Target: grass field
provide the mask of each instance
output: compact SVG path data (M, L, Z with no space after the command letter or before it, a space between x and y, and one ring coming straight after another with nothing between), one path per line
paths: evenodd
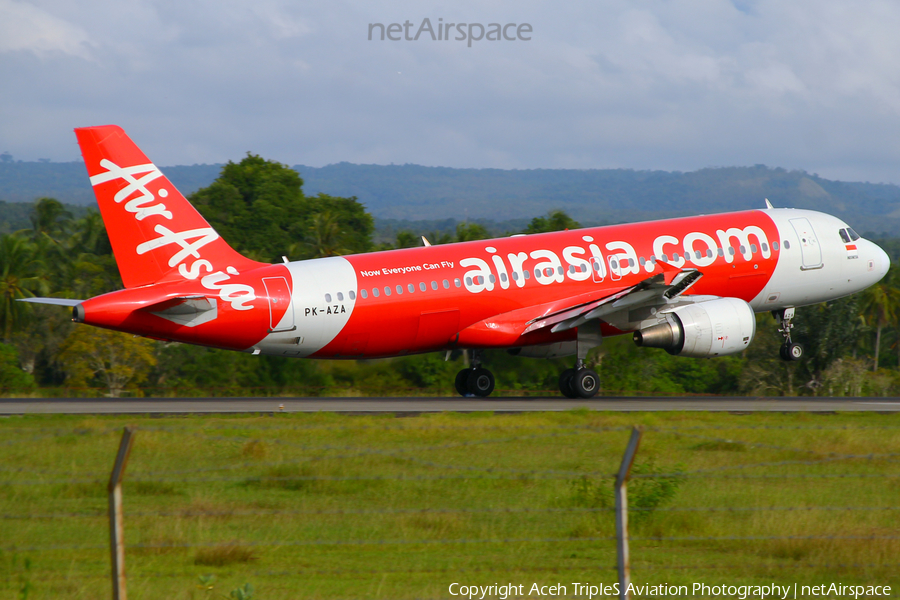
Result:
M479 584L567 585L567 597L575 596L573 582L611 584L616 580L611 484L633 424L645 427L630 491L632 580L640 584L818 584L831 582L888 585L900 593L900 417L896 414L747 414L679 413L615 414L582 410L564 413L494 414L430 414L412 417L291 414L241 416L123 417L24 416L0 419L0 598L102 598L110 595L106 485L123 425L138 427L124 485L126 559L129 599L223 598L245 584L253 585L253 599L324 598L447 598L450 583Z

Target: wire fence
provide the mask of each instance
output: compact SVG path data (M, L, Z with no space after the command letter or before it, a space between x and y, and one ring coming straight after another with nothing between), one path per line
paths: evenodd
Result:
M123 481L126 562L131 581L156 577L194 583L201 574L262 579L326 578L527 573L535 576L616 570L612 487L628 426L560 423L551 425L387 422L269 423L236 419L230 422L148 424L137 429L135 452ZM631 478L632 570L646 577L682 578L687 573L753 573L761 571L867 573L894 579L900 547L900 464L899 423L849 425L764 425L752 424L645 427L646 442ZM29 576L21 557L95 564L109 549L106 500L107 472L119 427L99 425L79 428L4 427L0 448L0 585ZM63 574L43 567L41 581L101 580L109 574L80 565ZM700 457L690 465L678 464L676 456Z

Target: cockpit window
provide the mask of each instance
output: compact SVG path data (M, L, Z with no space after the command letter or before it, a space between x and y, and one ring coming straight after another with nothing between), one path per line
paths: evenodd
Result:
M839 230L840 236L844 243L848 243L851 241L846 229L842 229L840 231Z
M860 237L852 228L848 228L847 230L850 236L850 240L853 241L860 239Z

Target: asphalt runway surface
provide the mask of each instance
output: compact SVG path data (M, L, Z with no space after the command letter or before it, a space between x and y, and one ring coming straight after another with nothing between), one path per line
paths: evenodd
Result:
M328 412L370 414L375 413L409 414L450 411L461 412L491 411L500 413L562 411L583 408L599 411L632 412L663 411L770 412L814 412L859 411L900 412L900 398L797 398L771 397L600 397L587 400L573 400L551 397L490 397L485 399L465 398L415 398L387 397L383 398L144 398L92 399L78 398L39 399L0 399L0 415L29 414L186 414L221 413Z

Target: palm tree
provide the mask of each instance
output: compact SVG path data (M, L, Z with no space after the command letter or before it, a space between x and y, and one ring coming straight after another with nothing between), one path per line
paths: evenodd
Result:
M346 254L351 251L345 247L344 234L341 228L341 224L336 215L329 211L324 211L315 214L310 218L309 234L304 244L312 250L312 258L336 256Z
M26 240L16 235L0 236L0 326L3 332L3 338L9 340L12 331L28 308L26 304L17 301L18 299L35 296L35 292L41 293L47 290L47 281L41 274L42 262L33 245Z
M900 311L900 289L891 284L894 276L868 288L861 295L861 305L862 313L867 325L875 328L876 333L873 372L878 370L882 328L896 324Z

